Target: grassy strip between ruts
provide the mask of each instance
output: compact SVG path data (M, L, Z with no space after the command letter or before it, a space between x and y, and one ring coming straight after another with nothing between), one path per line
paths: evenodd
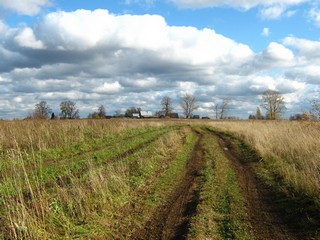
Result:
M192 220L190 232L188 237L191 239L248 239L252 239L247 222L247 216L245 208L245 203L238 186L235 174L230 165L223 151L219 145L217 137L205 130L203 130L204 136L202 143L205 151L204 155L205 159L205 167L203 171L203 183L200 195L200 202L197 208L197 214Z
M80 177L69 174L70 183L66 185L62 184L54 186L50 189L44 189L40 182L34 186L29 185L30 196L25 196L20 185L22 180L15 180L18 193L18 198L4 199L5 208L3 213L7 227L0 228L3 232L3 236L11 232L12 238L25 237L35 239L56 239L89 238L113 239L131 231L133 226L138 225L140 213L149 214L148 206L153 206L150 202L158 201L157 198L143 199L145 195L137 195L141 189L151 191L153 184L158 178L151 179L155 173L171 169L171 164L165 168L161 163L170 162L172 155L181 152L176 149L182 144L179 140L183 134L173 132L160 137L156 142L143 147L133 154L106 165L95 165L92 159L88 159L89 171ZM173 152L165 150L172 146ZM132 211L132 205L135 201L136 207ZM189 142L189 134L185 141Z

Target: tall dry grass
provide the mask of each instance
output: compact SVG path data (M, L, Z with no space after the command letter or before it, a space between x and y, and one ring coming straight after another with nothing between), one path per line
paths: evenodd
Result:
M52 121L42 120L4 121L0 121L0 152L17 148L17 146L24 151L37 150L44 150L83 141L87 139L96 139L104 137L108 134L112 135L119 134L125 130L133 128L141 128L161 126L163 124L159 121L145 121L123 120L118 120L56 120Z
M267 172L266 177L273 177L282 182L281 184L291 190L293 189L296 192L305 194L320 202L320 123L302 122L276 121L233 121L225 122L213 122L209 124L216 128L233 133L242 138L259 152L263 158L262 165Z
M58 171L53 163L41 155L46 151L58 149L71 149L67 146L77 143L81 147L87 144L93 144L100 139L104 141L109 137L113 137L121 135L139 137L136 133L148 133L148 129L152 131L156 127L160 128L172 124L167 122L154 121L116 120L69 120L65 121L8 121L0 122L0 149L1 155L0 170L0 239L71 239L76 238L91 239L102 237L112 239L123 224L121 222L125 215L121 209L130 204L133 193L132 186L132 174L127 156L111 164L96 164L94 154L84 155L86 159L86 171L81 174L71 171L68 164L60 166L66 168L63 176L52 179L47 170ZM154 167L150 170L154 171L161 166L163 157L170 160L181 143L181 136L175 132L170 132L139 151L133 156L137 162L134 166L141 165L141 170L148 166ZM71 161L66 153L59 161ZM128 131L135 133L128 135ZM117 147L117 143L110 143ZM144 172L146 179L148 174Z

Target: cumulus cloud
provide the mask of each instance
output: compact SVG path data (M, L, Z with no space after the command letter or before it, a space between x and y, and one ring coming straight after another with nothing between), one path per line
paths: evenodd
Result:
M320 59L320 41L314 41L306 39L298 38L290 36L291 37L286 37L283 41L284 44L288 46L294 47L298 52L299 57L301 57L308 60L308 61L318 59Z
M239 102L247 102L251 99L255 105L259 94L268 88L279 89L285 93L293 92L303 88L305 81L290 78L290 71L299 70L295 64L299 56L306 56L320 48L319 43L291 37L286 38L282 43L271 42L261 53L254 53L249 46L239 43L216 32L212 29L203 28L169 26L163 17L156 15L114 15L105 10L79 10L72 12L61 11L48 14L32 27L11 28L0 23L0 33L4 29L4 34L0 36L0 92L0 102L5 99L21 99L15 102L15 107L30 110L41 100L48 100L53 106L59 106L59 101L69 99L79 101L80 110L92 109L92 105L105 104L109 111L122 110L133 105L148 110L158 110L161 97L170 93L177 107L179 103L179 97L185 92L193 92L199 96L202 111L212 106L211 102L223 96L240 96ZM275 77L274 70L282 67L287 74L278 73ZM235 114L241 114L242 108L235 108ZM268 70L273 72L272 76L267 75ZM296 48L297 56L291 49ZM9 108L5 107L5 111L6 115Z
M37 40L32 29L28 27L24 28L14 39L18 44L19 46L28 48L37 49L42 49L44 48L44 44L39 40Z
M16 1L10 0L0 0L0 8L3 8L17 13L23 15L33 16L38 14L41 10L42 8L50 5L50 1L48 0L14 0Z
M311 66L300 67L290 70L287 71L285 75L286 75L287 78L296 80L297 81L304 83L307 83L316 85L320 85L319 77L320 75L320 66L310 65Z
M263 53L264 57L273 61L280 62L284 62L284 63L292 61L294 59L294 55L292 51L281 44L275 42L271 42Z
M107 94L108 93L116 93L120 91L122 87L118 81L117 81L113 83L103 83L103 85L101 86L99 86L93 90L94 92Z

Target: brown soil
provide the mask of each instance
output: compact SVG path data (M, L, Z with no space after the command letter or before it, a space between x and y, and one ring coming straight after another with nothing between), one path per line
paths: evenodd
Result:
M199 138L195 147L191 158L187 165L186 169L180 182L168 197L165 203L157 208L154 214L144 227L136 232L131 239L139 240L150 239L154 240L181 239L187 239L188 232L191 218L195 213L199 200L199 194L201 186L201 171L203 164L202 134L198 133Z
M246 202L246 208L248 212L248 225L251 232L255 239L262 240L270 239L285 240L312 239L307 237L307 234L297 228L294 222L291 222L285 214L283 207L283 202L279 201L277 194L271 189L266 186L255 174L249 162L243 160L237 152L222 138L219 135L221 148L225 149L225 153L229 160L237 176L237 180L243 196ZM163 240L172 239L187 239L191 217L196 214L196 208L199 202L199 198L201 187L201 169L204 162L202 143L202 135L198 133L199 139L195 147L192 157L189 162L181 181L168 197L166 203L158 207L153 215L143 228L134 233L131 239L138 240L150 239L155 240L159 239Z
M246 200L250 227L252 232L256 239L272 239L283 240L306 239L301 232L295 229L293 225L285 217L281 208L281 202L279 202L274 192L259 180L253 171L249 163L241 159L233 149L220 137L220 144L223 149L237 175L237 179L243 195Z

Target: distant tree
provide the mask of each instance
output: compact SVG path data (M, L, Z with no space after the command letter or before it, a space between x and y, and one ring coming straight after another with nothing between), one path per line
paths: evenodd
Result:
M105 118L106 114L106 111L104 106L102 105L101 104L98 108L98 116L101 118Z
M161 101L161 108L165 115L165 116L169 116L169 115L173 110L172 101L170 97L166 96L164 96Z
M197 109L199 107L196 104L197 100L195 96L192 95L194 94L189 93L185 93L181 100L181 106L183 110L183 112L186 118L191 118L192 116L193 111Z
M257 107L256 112L255 119L260 120L264 119L264 118L259 107Z
M299 121L301 119L301 115L303 114L298 114L300 113L292 115L291 115L289 119L289 120L293 121L297 121L295 120Z
M76 106L76 103L73 101L67 100L69 101L62 101L60 104L60 115L62 118L69 119L74 119L79 118L79 110Z
M122 113L121 112L120 110L116 110L114 116L114 117L118 118L122 118L126 116Z
M265 91L262 96L263 102L261 105L262 108L266 109L266 119L272 120L279 119L281 115L282 112L286 109L284 99L284 97L277 91L271 90L269 89Z
M132 107L131 107L127 109L125 113L125 117L132 117L134 113L138 113L142 110L140 108Z
M229 98L224 98L223 97L222 102L220 105L220 119L225 119L226 117L227 112L229 109L229 104L231 103L231 99Z
M40 101L39 103L35 105L35 108L33 114L33 118L42 119L48 119L52 111L50 107L49 106L46 101Z
M88 118L101 119L105 118L106 116L106 111L104 106L102 105L101 104L98 108L98 111L96 111L92 113L91 112L88 116Z
M248 119L253 120L257 119L256 118L256 115L250 114L248 118Z

